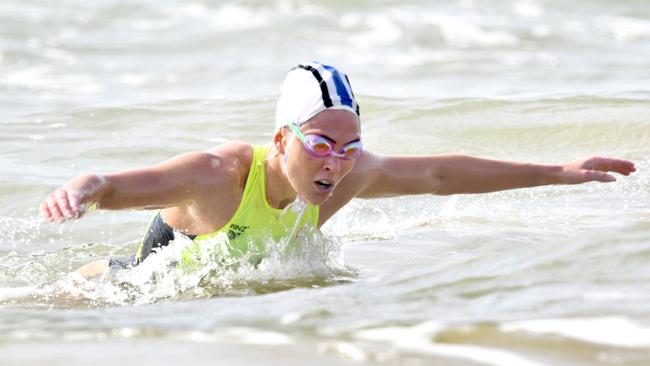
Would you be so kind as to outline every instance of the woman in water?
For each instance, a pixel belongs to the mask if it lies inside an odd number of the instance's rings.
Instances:
[[[179,232],[198,243],[220,236],[228,238],[228,253],[233,254],[251,251],[251,241],[263,252],[264,238],[294,237],[301,228],[308,226],[319,228],[353,198],[375,198],[401,195],[428,194],[446,195],[489,192],[554,184],[578,184],[592,181],[611,182],[616,180],[609,172],[628,175],[636,170],[630,161],[599,157],[585,158],[559,165],[544,165],[494,160],[453,154],[426,156],[386,156],[373,153],[362,148],[359,109],[347,76],[331,66],[310,62],[298,65],[287,74],[277,106],[275,131],[270,146],[256,146],[243,142],[228,142],[202,152],[189,152],[152,166],[104,175],[86,174],[73,179],[47,196],[40,206],[41,215],[48,221],[62,222],[82,217],[87,207],[115,210],[131,208],[160,210],[151,222],[140,247],[135,255],[97,261],[84,266],[78,271],[85,276],[99,275],[110,268],[121,268],[137,265],[156,248],[165,247]]]

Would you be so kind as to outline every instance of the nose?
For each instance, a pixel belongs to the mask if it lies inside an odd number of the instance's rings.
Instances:
[[[325,159],[323,167],[326,171],[331,172],[339,172],[341,169],[341,165],[340,158],[333,156],[329,156]]]

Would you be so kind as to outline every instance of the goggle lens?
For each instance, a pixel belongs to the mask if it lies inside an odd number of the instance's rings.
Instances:
[[[303,135],[299,128],[290,122],[289,127],[303,143],[306,151],[315,156],[320,157],[332,156],[339,157],[345,160],[355,159],[360,156],[363,148],[361,141],[356,141],[345,145],[339,153],[335,152],[331,142],[321,136],[315,135]]]
[[[361,142],[354,142],[344,147],[342,152],[344,156],[345,159],[350,159],[357,158],[361,155],[362,147]]]
[[[307,135],[306,137],[305,146],[307,151],[316,156],[323,157],[331,155],[339,157],[346,160],[354,159],[359,157],[362,149],[362,145],[360,141],[353,142],[343,147],[340,153],[334,152],[334,148],[329,141],[322,137],[317,135]]]
[[[316,140],[309,139],[309,145],[314,153],[319,156],[325,156],[329,155],[332,150],[332,148],[329,144],[329,143],[324,140],[320,139],[316,139]],[[307,138],[311,137],[313,136],[307,136],[309,137]]]

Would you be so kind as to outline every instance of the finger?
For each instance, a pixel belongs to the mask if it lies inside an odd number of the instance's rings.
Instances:
[[[46,201],[45,200],[40,203],[39,208],[40,215],[47,221],[52,221],[52,215],[50,212]]]
[[[610,171],[618,173],[625,175],[628,175],[637,170],[636,169],[633,163],[629,161],[620,159],[602,158],[598,158],[594,165],[594,170],[605,171]]]
[[[73,218],[74,215],[70,206],[69,199],[67,192],[59,187],[54,193],[55,199],[56,197],[58,207],[66,219],[67,218]]]
[[[611,170],[624,175],[628,175],[637,170],[635,166],[632,162],[624,160],[616,160],[616,164],[614,169]]]
[[[591,170],[589,171],[585,171],[584,176],[585,174],[586,181],[596,181],[606,183],[617,181],[615,177],[609,174]]]
[[[57,201],[53,194],[50,194],[47,199],[46,203],[50,212],[52,216],[52,220],[61,223],[66,220],[65,219],[58,206]]]
[[[71,209],[75,218],[79,218],[83,213],[83,208],[81,204],[81,199],[77,193],[70,193],[69,195],[68,193],[68,198]]]

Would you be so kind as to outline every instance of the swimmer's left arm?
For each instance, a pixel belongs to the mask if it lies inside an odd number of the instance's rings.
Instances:
[[[441,195],[481,193],[554,184],[579,184],[593,181],[600,182],[612,182],[617,179],[609,173],[613,172],[627,176],[636,170],[631,161],[601,157],[591,157],[557,165],[535,164],[481,158],[455,154],[428,156],[380,156],[368,152],[361,160],[361,170],[366,176],[366,183],[355,196],[363,198],[430,193]]]

